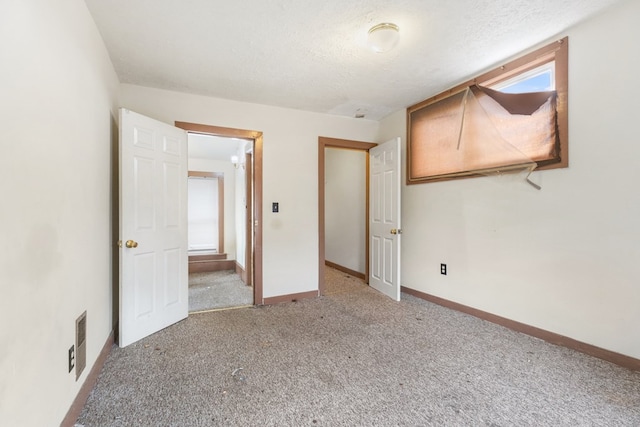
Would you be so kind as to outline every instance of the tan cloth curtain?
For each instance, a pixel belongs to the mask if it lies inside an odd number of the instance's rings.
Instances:
[[[556,95],[555,91],[518,94],[507,94],[477,86],[471,86],[465,90],[412,112],[410,124],[411,140],[410,178],[432,178],[489,173],[510,169],[535,168],[537,162],[553,161],[559,154],[559,143],[556,121]]]

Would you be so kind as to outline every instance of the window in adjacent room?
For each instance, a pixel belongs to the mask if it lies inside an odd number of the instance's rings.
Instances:
[[[210,172],[188,171],[188,247],[190,252],[199,251],[209,253],[223,253],[222,243],[224,239],[223,233],[224,197],[224,174],[220,172]]]

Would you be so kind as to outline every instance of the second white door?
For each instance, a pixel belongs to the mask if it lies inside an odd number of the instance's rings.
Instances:
[[[370,286],[393,299],[399,302],[400,298],[400,243],[401,239],[400,196],[401,187],[400,176],[400,138],[396,138],[372,148],[369,152],[370,158],[370,267],[369,282]]]

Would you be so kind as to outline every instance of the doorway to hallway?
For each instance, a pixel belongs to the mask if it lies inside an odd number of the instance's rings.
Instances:
[[[190,244],[190,312],[221,308],[230,306],[262,304],[262,211],[261,207],[262,193],[262,132],[180,122],[175,122],[176,126],[187,131],[189,139],[209,142],[200,148],[210,152],[189,153],[189,170],[202,173],[211,172],[224,181],[224,199],[218,198],[218,222],[208,228],[218,230],[218,248],[200,248]],[[239,293],[234,290],[239,284],[243,284]],[[232,295],[241,296],[240,300]],[[205,220],[201,217],[193,220]]]

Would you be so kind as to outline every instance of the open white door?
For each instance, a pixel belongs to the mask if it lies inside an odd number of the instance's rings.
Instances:
[[[120,265],[119,292],[119,345],[123,347],[181,320],[188,316],[187,211],[187,140],[185,131],[125,109],[120,109],[119,178],[120,195],[119,210]]]
[[[400,301],[400,240],[401,234],[400,211],[401,207],[400,200],[401,185],[400,178],[400,138],[396,138],[369,150],[370,160],[370,271],[369,282],[370,286],[397,301]]]

